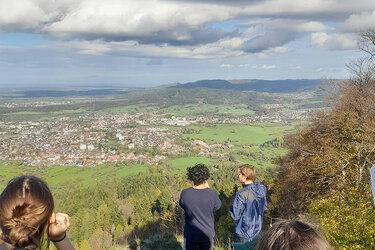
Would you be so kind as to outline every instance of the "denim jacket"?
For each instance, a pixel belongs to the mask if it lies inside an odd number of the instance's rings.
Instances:
[[[259,183],[252,183],[247,185],[243,185],[243,188],[237,192],[234,199],[230,209],[230,214],[232,218],[235,222],[235,233],[240,237],[245,239],[252,240],[261,232],[264,212],[267,210],[267,205],[266,194],[267,190],[265,186]]]

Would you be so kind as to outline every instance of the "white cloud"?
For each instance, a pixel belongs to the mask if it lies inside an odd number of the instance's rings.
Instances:
[[[277,47],[271,48],[270,51],[278,54],[282,54],[286,52],[287,51],[287,47],[285,46],[279,46]]]
[[[238,66],[238,67],[243,68],[249,68],[253,66],[250,64],[241,64],[239,65]]]
[[[70,0],[0,0],[0,31],[44,34],[48,37],[83,44],[72,46],[81,53],[99,55],[119,51],[125,54],[133,54],[126,42],[137,43],[141,47],[131,47],[143,55],[142,48],[151,53],[166,56],[170,55],[185,58],[205,58],[239,56],[252,52],[262,59],[270,53],[287,53],[287,44],[311,32],[311,44],[316,47],[326,46],[330,49],[349,49],[354,48],[353,36],[341,32],[353,31],[361,27],[375,23],[375,1],[365,0],[292,0],[272,0],[252,1],[240,0],[234,1],[183,0]],[[228,28],[220,23],[229,20],[240,20],[238,26],[239,30],[234,30],[236,26]],[[327,25],[328,21],[336,25]],[[337,23],[340,29],[335,28]]]
[[[303,19],[299,19],[277,18],[273,19],[269,18],[260,18],[258,19],[253,19],[242,26],[248,27],[246,35],[251,38],[244,42],[243,46],[243,50],[250,53],[254,53],[267,51],[280,54],[286,52],[286,44],[294,40],[307,33],[312,32],[329,31],[335,28],[327,26],[321,22],[315,21],[307,21]]]
[[[107,52],[111,51],[109,44],[107,44],[96,42],[89,42],[85,41],[83,42],[68,42],[64,44],[66,47],[71,48],[77,49],[79,54],[99,55],[102,55]]]
[[[250,34],[258,33],[264,31],[264,29],[269,29],[290,31],[305,32],[315,32],[331,30],[335,28],[325,25],[324,23],[317,21],[309,21],[303,18],[297,19],[286,17],[281,18],[262,18],[252,19],[243,26],[249,26],[247,33]]]
[[[223,68],[231,68],[234,66],[230,64],[221,64],[220,67]]]
[[[323,32],[318,32],[316,33],[312,33],[311,36],[311,44],[315,47],[320,47],[324,46],[324,45],[328,39],[328,34]]]
[[[184,2],[166,1],[124,0],[86,0],[77,8],[73,11],[68,13],[64,18],[57,22],[49,23],[43,30],[54,36],[71,39],[78,37],[84,39],[99,39],[119,41],[132,40],[136,40],[142,43],[167,43],[188,41],[195,38],[193,34],[201,29],[203,24],[213,21],[221,21],[231,17],[230,13],[232,8],[220,6],[214,6],[206,4],[193,4]],[[200,34],[197,39],[201,38],[205,34]]]
[[[296,24],[295,29],[301,32],[316,32],[321,31],[332,30],[335,28],[327,26],[320,22],[315,21],[311,21],[309,22],[305,22],[298,24]]]
[[[375,10],[371,11],[366,11],[359,14],[354,14],[352,15],[340,25],[340,29],[347,32],[358,32],[361,30],[369,28],[373,28],[375,24]]]
[[[300,66],[295,66],[294,69],[299,70],[303,68]]]
[[[100,43],[92,42],[93,46],[88,49],[100,49],[99,54],[107,54],[128,57],[133,57],[148,58],[152,57],[175,58],[205,59],[239,57],[245,53],[230,46],[222,45],[222,40],[208,45],[194,46],[179,46],[167,45],[158,46],[151,44],[139,44],[133,41],[127,41],[125,42],[120,42]],[[79,49],[86,49],[87,45],[83,47],[74,46]]]
[[[0,30],[4,30],[10,32],[22,32],[39,33],[44,26],[57,21],[62,18],[68,13],[79,5],[82,0],[19,0],[15,1],[9,0],[0,0]]]
[[[343,50],[356,49],[358,48],[357,43],[357,36],[353,34],[328,34],[321,32],[317,33],[315,33],[311,34],[311,44],[316,47],[321,47],[326,46],[328,49],[333,50]]]
[[[301,0],[297,1],[293,0],[277,0],[273,1],[269,0],[270,1],[263,1],[255,6],[250,6],[244,7],[243,12],[248,14],[262,16],[272,16],[298,18],[304,17],[305,18],[319,18],[324,21],[324,17],[330,17],[331,19],[340,20],[348,15],[348,13],[356,13],[375,8],[375,2],[367,0],[355,0],[357,1],[349,0]]]
[[[259,58],[263,59],[268,58],[267,54],[260,52],[262,53],[258,53],[256,54]]]
[[[7,30],[16,30],[33,29],[38,27],[41,22],[45,22],[49,20],[50,16],[46,13],[36,4],[32,1],[24,0],[20,0],[18,1],[0,1],[0,28]]]
[[[353,50],[354,49],[358,49],[358,45],[357,42],[358,38],[356,35],[350,34],[333,34],[326,43],[327,43],[328,48],[332,50],[345,50],[349,49]]]
[[[276,67],[276,65],[262,65],[261,68],[264,69],[275,69]]]

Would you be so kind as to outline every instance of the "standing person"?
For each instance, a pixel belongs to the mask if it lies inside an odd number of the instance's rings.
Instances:
[[[251,241],[261,232],[264,212],[267,210],[266,187],[260,183],[254,182],[256,176],[255,167],[248,164],[246,164],[239,167],[238,172],[238,178],[244,187],[236,193],[232,204],[230,208],[230,214],[235,223],[235,234],[239,237],[241,242]]]
[[[179,204],[185,210],[184,245],[184,249],[189,250],[208,250],[213,249],[213,238],[215,234],[214,227],[214,218],[213,211],[218,210],[221,206],[221,202],[217,193],[215,190],[209,188],[207,181],[210,176],[208,168],[202,164],[198,164],[187,169],[187,178],[194,183],[192,187],[182,190],[180,197]]]
[[[37,177],[24,175],[17,177],[10,181],[0,196],[0,250],[13,249],[41,249],[43,237],[46,234],[49,240],[53,242],[55,246],[58,250],[69,250],[74,249],[66,234],[66,231],[70,224],[68,215],[61,213],[53,213],[54,201],[51,193],[45,182]]]

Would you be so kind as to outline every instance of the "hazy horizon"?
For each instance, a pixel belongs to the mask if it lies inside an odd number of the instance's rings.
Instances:
[[[21,84],[23,83],[17,84],[4,84],[0,85],[0,88],[7,89],[56,89],[73,88],[71,89],[78,88],[76,89],[83,88],[81,89],[88,88],[109,89],[113,88],[114,89],[119,88],[117,89],[125,88],[123,89],[130,88],[128,89],[134,88],[134,89],[138,88],[142,89],[143,88],[149,88],[162,87],[171,85],[176,84],[184,84],[201,81],[212,80],[216,80],[237,81],[241,80],[270,81],[285,81],[292,80],[290,81],[307,80],[327,80],[325,79],[306,79],[300,78],[302,79],[270,79],[272,80],[264,79],[197,79],[196,81],[186,82],[178,82],[164,83],[152,85],[130,85],[118,83],[119,84],[101,83],[92,84],[84,83],[73,83],[61,84],[57,86],[52,84]],[[334,80],[341,80],[339,79],[331,79]]]

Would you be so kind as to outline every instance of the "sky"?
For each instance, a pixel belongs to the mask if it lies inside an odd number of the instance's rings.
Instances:
[[[148,87],[178,82],[183,83],[206,79],[301,79],[342,78],[350,77],[346,64],[363,56],[358,47],[359,31],[375,27],[375,1],[369,0],[190,0],[0,0],[0,87],[71,86],[129,86]]]

